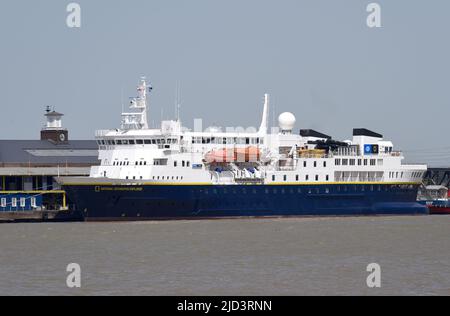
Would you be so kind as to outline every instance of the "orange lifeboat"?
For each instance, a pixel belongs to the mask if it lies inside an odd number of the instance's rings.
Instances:
[[[255,162],[260,161],[261,155],[261,154],[260,150],[256,147],[249,147],[245,148],[235,149],[235,161],[238,162]]]
[[[260,150],[256,147],[248,147],[246,148],[226,149],[226,148],[214,150],[211,151],[205,155],[205,161],[208,163],[221,163],[244,162],[255,162],[260,161],[261,155]]]
[[[205,155],[205,161],[208,163],[227,163],[234,162],[234,150],[232,149],[227,149],[223,148],[225,149],[219,149],[210,151],[210,152]]]

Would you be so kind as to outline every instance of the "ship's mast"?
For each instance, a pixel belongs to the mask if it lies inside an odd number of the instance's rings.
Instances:
[[[142,77],[137,89],[138,94],[137,97],[131,99],[130,103],[130,107],[131,113],[122,113],[122,129],[148,129],[147,112],[147,87],[149,91],[153,91],[151,85],[147,85],[145,77]]]

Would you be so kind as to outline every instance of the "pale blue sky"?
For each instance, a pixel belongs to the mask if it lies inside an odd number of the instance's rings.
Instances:
[[[165,118],[174,118],[175,81],[181,81],[183,92],[182,118],[185,125],[192,126],[194,118],[203,117],[206,125],[239,126],[257,126],[260,122],[263,93],[270,93],[277,114],[291,110],[297,117],[297,128],[314,128],[340,139],[350,139],[353,127],[367,127],[383,134],[401,149],[408,150],[412,161],[450,166],[450,140],[448,124],[450,111],[449,80],[450,73],[449,0],[412,0],[378,1],[382,8],[382,29],[369,29],[366,24],[366,5],[374,1],[354,0],[182,0],[78,1],[82,8],[82,29],[69,29],[66,25],[66,5],[72,1],[56,0],[3,0],[0,5],[0,101],[3,119],[0,125],[0,139],[36,139],[43,122],[42,116],[45,105],[49,105],[66,114],[64,125],[70,129],[71,138],[93,139],[95,129],[119,127],[122,90],[125,97],[132,96],[140,75],[148,75],[155,89],[151,101],[151,121],[160,122],[162,108]]]

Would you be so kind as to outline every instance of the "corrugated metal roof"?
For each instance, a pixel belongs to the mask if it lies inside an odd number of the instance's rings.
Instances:
[[[53,164],[72,164],[98,164],[98,146],[96,142],[92,140],[74,140],[64,144],[57,144],[44,140],[0,140],[0,163],[25,163],[38,164],[42,163]],[[77,154],[70,154],[71,151]],[[35,153],[41,153],[40,155]]]

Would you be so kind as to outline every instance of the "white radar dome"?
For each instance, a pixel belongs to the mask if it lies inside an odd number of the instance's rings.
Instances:
[[[295,117],[292,113],[288,112],[285,112],[280,115],[278,119],[279,123],[279,126],[282,131],[292,131],[294,127],[296,122],[296,118]]]

